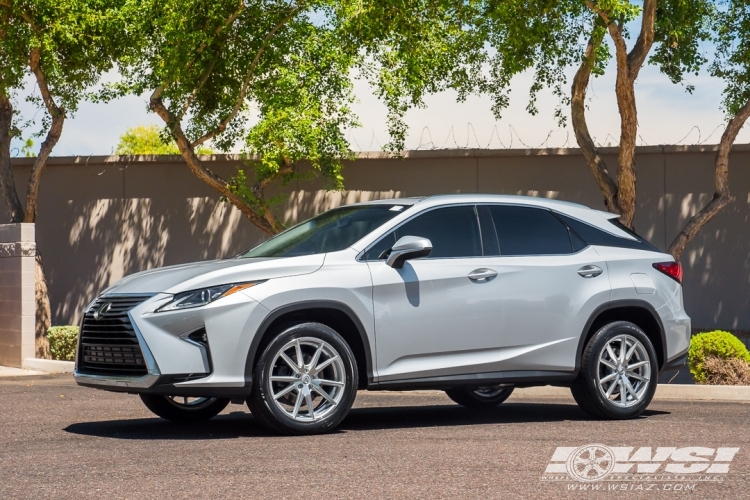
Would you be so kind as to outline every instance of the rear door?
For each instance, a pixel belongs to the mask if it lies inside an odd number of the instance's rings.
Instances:
[[[487,266],[497,271],[497,314],[494,326],[499,335],[502,355],[494,367],[499,370],[556,370],[565,371],[574,369],[578,341],[587,320],[595,309],[609,300],[611,290],[606,264],[593,247],[587,246],[557,217],[549,209],[505,204],[477,206],[485,238],[496,239],[497,247],[485,251],[496,255],[488,257]]]

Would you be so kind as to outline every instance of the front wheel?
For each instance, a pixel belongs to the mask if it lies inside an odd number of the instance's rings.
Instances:
[[[346,342],[336,331],[321,323],[304,323],[293,326],[282,332],[271,342],[260,357],[254,370],[252,391],[247,403],[253,415],[263,424],[278,432],[286,434],[317,434],[333,430],[348,413],[354,401],[358,385],[358,376],[354,355]]]
[[[199,397],[173,396],[166,396],[150,394],[140,394],[140,398],[148,409],[158,416],[172,421],[183,422],[199,422],[208,420],[222,411],[229,403],[230,399]]]
[[[484,409],[493,408],[505,401],[512,394],[514,387],[510,386],[483,386],[481,387],[457,387],[449,389],[445,391],[449,398],[460,405],[467,407]]]
[[[637,417],[648,407],[655,393],[658,376],[658,360],[653,346],[647,335],[635,324],[624,321],[617,321],[604,326],[592,336],[585,348],[582,356],[580,373],[570,388],[576,401],[584,411],[595,417],[610,419],[625,419]]]

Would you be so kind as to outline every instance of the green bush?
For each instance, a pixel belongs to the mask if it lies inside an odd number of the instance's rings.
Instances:
[[[718,330],[695,335],[691,340],[690,347],[688,353],[688,362],[690,371],[697,384],[706,383],[709,376],[706,366],[706,358],[711,357],[727,360],[730,359],[739,359],[744,361],[750,363],[750,353],[743,343],[736,337],[728,332]]]
[[[76,349],[78,340],[79,330],[79,326],[57,326],[51,327],[48,331],[48,336],[52,358],[58,360],[71,361],[75,360]]]

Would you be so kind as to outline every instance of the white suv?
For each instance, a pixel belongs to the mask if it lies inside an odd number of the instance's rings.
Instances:
[[[154,269],[126,277],[102,293],[84,310],[75,375],[78,384],[107,390],[138,393],[151,411],[170,420],[202,420],[215,416],[232,400],[246,401],[256,419],[280,432],[294,434],[317,433],[333,429],[348,414],[358,389],[379,390],[441,389],[462,406],[486,408],[501,404],[517,386],[568,385],[581,408],[594,417],[615,419],[637,417],[651,401],[660,372],[676,369],[685,363],[691,323],[683,308],[680,264],[619,224],[617,216],[567,202],[525,197],[489,195],[446,195],[415,199],[380,200],[337,208],[302,223],[233,258]]]

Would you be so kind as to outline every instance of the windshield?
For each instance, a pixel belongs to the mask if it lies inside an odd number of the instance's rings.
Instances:
[[[245,253],[240,257],[288,257],[333,252],[345,249],[387,221],[399,214],[406,207],[402,205],[379,204],[375,205],[363,205],[343,207],[331,210],[299,224],[280,234],[264,242]]]

